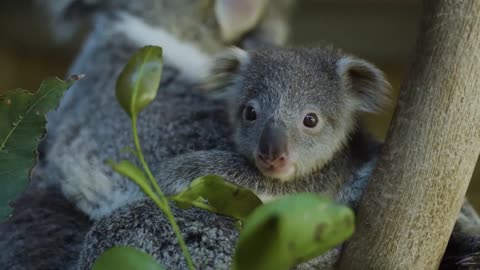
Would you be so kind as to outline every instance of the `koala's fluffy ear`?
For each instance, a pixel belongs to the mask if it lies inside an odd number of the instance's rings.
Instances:
[[[237,40],[244,34],[255,27],[259,22],[266,8],[268,0],[215,0],[215,4],[214,9],[218,24],[219,24],[222,37],[225,42],[231,43]]]
[[[202,86],[202,87],[211,97],[219,99],[225,99],[234,96],[242,88],[237,84],[241,83],[241,74],[250,62],[250,55],[245,51],[236,47],[228,49],[225,51],[218,54],[214,61],[210,74]]]
[[[53,36],[56,40],[56,41],[61,43],[70,41],[78,33],[88,25],[88,21],[99,4],[100,0],[35,0],[34,3],[40,10],[46,14],[50,22],[50,27],[54,35]]]
[[[390,85],[386,79],[382,71],[372,64],[367,61],[348,56],[340,59],[337,63],[337,72],[344,87],[352,91],[354,97],[358,103],[358,110],[366,112],[376,112],[389,101]]]

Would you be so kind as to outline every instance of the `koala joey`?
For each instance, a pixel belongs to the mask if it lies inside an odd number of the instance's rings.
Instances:
[[[168,192],[177,192],[184,187],[181,179],[189,180],[204,174],[219,174],[240,185],[251,188],[261,196],[278,196],[293,192],[308,191],[324,193],[333,197],[338,195],[352,175],[361,172],[366,175],[373,166],[379,144],[366,134],[359,121],[360,112],[375,112],[387,100],[388,84],[381,71],[369,63],[332,48],[312,48],[308,49],[270,49],[249,53],[236,49],[232,54],[219,58],[212,76],[205,85],[206,91],[215,100],[221,100],[225,106],[225,113],[228,117],[231,142],[225,151],[219,146],[213,151],[188,153],[163,162],[156,170],[160,182]],[[190,168],[184,171],[168,168],[170,166]],[[179,175],[166,175],[174,172]],[[242,166],[241,173],[236,171]]]
[[[205,84],[205,90],[212,99],[223,103],[223,112],[212,115],[221,123],[225,123],[226,129],[210,130],[212,139],[219,142],[212,150],[191,151],[166,159],[153,171],[161,187],[169,195],[185,188],[192,179],[207,174],[220,175],[237,184],[250,188],[266,200],[290,193],[307,191],[327,195],[354,208],[366,186],[381,145],[367,133],[360,123],[361,112],[376,112],[386,100],[389,86],[382,72],[370,63],[332,48],[310,48],[306,49],[267,49],[249,53],[236,49],[218,59],[212,76]],[[87,236],[81,253],[79,269],[88,269],[99,254],[109,247],[120,245],[134,246],[148,252],[170,269],[185,269],[185,263],[180,255],[180,251],[165,219],[152,203],[144,199],[135,202],[96,222]],[[213,215],[197,209],[183,211],[175,209],[175,213],[198,269],[228,269],[233,252],[234,242],[238,234],[229,218]],[[296,269],[331,269],[339,257],[340,247],[309,262],[299,265]],[[475,212],[470,211],[469,223],[476,228],[478,236],[479,219]],[[479,238],[469,233],[467,238],[476,243],[478,248]],[[465,224],[457,223],[459,235],[468,235],[459,228],[465,228]],[[189,125],[198,128],[193,117]],[[473,252],[472,244],[468,243],[469,252]],[[448,257],[457,263],[459,257]],[[204,112],[205,108],[191,108]]]

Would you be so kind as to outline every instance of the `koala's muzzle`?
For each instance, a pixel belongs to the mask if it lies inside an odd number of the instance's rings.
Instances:
[[[289,165],[288,154],[288,137],[284,127],[278,124],[272,123],[268,123],[265,127],[262,132],[259,139],[256,156],[257,165],[262,171],[267,170],[274,172],[282,170]]]

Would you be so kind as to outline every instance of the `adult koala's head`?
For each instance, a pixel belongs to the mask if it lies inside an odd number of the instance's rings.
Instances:
[[[56,36],[61,40],[68,40],[76,30],[98,14],[127,14],[140,18],[147,24],[154,27],[159,27],[183,41],[196,43],[206,52],[216,52],[227,45],[235,44],[240,47],[251,48],[259,47],[270,44],[284,44],[288,34],[288,18],[295,0],[138,0],[134,1],[128,0],[37,0],[38,4],[53,18],[53,24]]]

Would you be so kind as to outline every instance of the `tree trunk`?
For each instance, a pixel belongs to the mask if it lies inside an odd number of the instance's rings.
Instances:
[[[340,269],[437,269],[460,209],[480,151],[480,0],[424,0],[423,19],[414,62],[403,85],[395,115],[387,137],[382,157],[359,206],[356,233],[344,250],[340,263]]]

